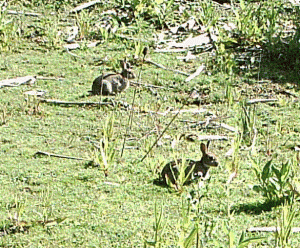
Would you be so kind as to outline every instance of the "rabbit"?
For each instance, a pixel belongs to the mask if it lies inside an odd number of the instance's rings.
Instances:
[[[202,153],[202,157],[201,160],[196,161],[189,159],[186,160],[186,162],[187,166],[185,170],[185,174],[186,180],[184,184],[188,184],[189,183],[193,180],[199,178],[203,178],[204,180],[208,178],[209,178],[209,171],[210,167],[217,167],[219,164],[216,156],[212,153],[208,152],[208,147],[210,142],[209,140],[206,146],[204,143],[201,143],[200,148]],[[172,184],[176,184],[176,181],[179,175],[178,163],[179,164],[183,163],[181,159],[178,159],[178,160],[167,163],[164,167],[161,173],[161,177],[165,185],[166,184],[167,186],[167,178],[169,179]]]
[[[122,71],[120,74],[112,73],[105,74],[98,77],[93,81],[92,89],[91,94],[94,95],[114,95],[121,92],[126,90],[129,86],[130,83],[129,83],[128,79],[132,79],[136,77],[135,76],[129,63],[125,61],[121,61]]]

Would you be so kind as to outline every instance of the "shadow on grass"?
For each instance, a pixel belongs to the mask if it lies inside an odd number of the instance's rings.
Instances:
[[[270,80],[277,83],[294,83],[299,85],[300,75],[300,23],[295,23],[296,26],[294,34],[290,34],[290,36],[283,37],[283,35],[279,35],[278,37],[274,37],[271,41],[262,45],[261,55],[262,55],[260,64],[259,65],[259,70],[253,74],[254,78],[259,78],[263,79]],[[294,15],[300,16],[300,10]]]
[[[268,45],[263,52],[263,57],[261,65],[261,76],[264,78],[270,79],[280,83],[288,82],[293,83],[299,84],[300,74],[299,67],[300,69],[300,32],[299,31],[288,43],[283,41],[279,40],[273,44]]]
[[[272,210],[272,208],[277,207],[285,203],[288,200],[285,198],[280,198],[282,199],[271,201],[266,201],[262,203],[258,202],[247,204],[240,204],[236,206],[233,206],[231,212],[234,212],[238,214],[243,212],[247,214],[253,214],[258,215],[262,213],[263,212],[267,212]]]

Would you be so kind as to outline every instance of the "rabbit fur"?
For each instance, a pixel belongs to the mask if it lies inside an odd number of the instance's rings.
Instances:
[[[126,90],[129,86],[130,82],[129,83],[128,79],[136,78],[129,63],[125,61],[121,61],[122,71],[120,74],[112,73],[105,74],[98,77],[93,81],[92,89],[91,93],[93,94],[91,95],[114,95],[121,92]]]
[[[185,175],[186,179],[185,184],[189,183],[193,180],[198,178],[202,178],[207,179],[209,176],[209,171],[210,167],[217,167],[219,164],[216,156],[212,153],[208,152],[209,141],[206,146],[203,142],[202,144],[201,142],[200,149],[202,153],[202,157],[201,160],[196,161],[194,160],[188,159],[184,162],[188,165],[187,166],[185,170]],[[179,175],[179,170],[177,165],[182,164],[182,160],[178,158],[178,160],[167,163],[164,167],[161,173],[161,177],[164,183],[167,184],[167,177],[172,184],[176,184],[176,181]]]

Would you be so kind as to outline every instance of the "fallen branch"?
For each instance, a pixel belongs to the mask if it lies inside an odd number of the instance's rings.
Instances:
[[[223,128],[232,132],[236,132],[239,131],[235,128],[228,125],[224,123],[220,123],[212,122],[214,125],[218,126],[218,125]]]
[[[247,106],[248,105],[257,103],[261,103],[274,102],[278,101],[278,99],[254,99],[246,101]]]
[[[39,151],[35,153],[34,156],[41,155],[43,155],[53,157],[63,158],[77,160],[91,161],[91,160],[83,158],[74,157],[63,155],[50,153],[41,151]]]
[[[234,127],[228,125],[224,123],[214,122],[216,121],[210,120],[209,122],[205,121],[201,121],[196,123],[197,124],[193,124],[188,127],[193,128],[194,128],[198,126],[205,125],[205,129],[208,125],[211,125],[215,127],[215,128],[219,128],[220,127],[232,132],[237,132],[238,130]]]
[[[274,226],[272,227],[252,227],[248,229],[247,228],[247,232],[273,232],[280,231],[280,227],[276,227]],[[300,232],[300,228],[298,227],[293,227],[295,228],[291,228],[291,232],[294,233],[296,233]]]
[[[284,94],[290,96],[292,96],[296,98],[299,98],[298,95],[295,94],[286,90],[282,90],[284,89],[280,90],[279,89],[279,93]]]
[[[70,13],[77,13],[86,8],[88,8],[98,3],[102,3],[101,2],[100,0],[96,0],[94,1],[93,1],[86,3],[80,5],[70,11]]]
[[[184,72],[178,71],[180,70],[175,70],[167,68],[164,66],[160,64],[154,62],[150,60],[146,60],[145,58],[145,62],[156,66],[159,68],[169,71],[172,71],[179,74],[189,77],[191,75],[189,74]]]
[[[34,76],[27,76],[23,77],[19,77],[11,79],[8,79],[0,81],[0,88],[5,87],[15,87],[19,86],[23,84],[30,84],[28,83],[34,84],[36,80],[36,77]]]
[[[215,140],[227,140],[229,139],[225,136],[213,135],[198,135],[195,133],[190,133],[188,134],[181,134],[180,139],[183,138],[189,141],[194,142],[197,140],[199,141],[210,140],[208,141]]]
[[[72,44],[67,44],[63,45],[63,49],[64,48],[69,52],[70,50],[74,50],[80,48],[80,44],[76,43],[70,43]],[[75,55],[71,53],[70,54],[74,56],[79,57],[78,55]]]
[[[166,89],[166,87],[160,86],[149,84],[145,84],[137,82],[130,82],[131,85],[144,86],[142,87],[149,88],[153,88]]]
[[[19,11],[7,10],[7,14],[18,15],[32,16],[35,17],[41,16],[41,14],[37,13],[27,12]]]
[[[200,135],[198,137],[197,135],[197,139],[200,141],[209,140],[228,140],[228,137],[224,136],[214,135]]]
[[[71,50],[67,49],[66,48],[66,52],[72,56],[77,58],[84,59],[83,57],[75,54],[69,51]]]
[[[181,48],[177,49],[158,49],[154,50],[154,52],[161,53],[179,53],[187,51],[189,51],[189,49]]]
[[[103,182],[103,184],[115,186],[120,186],[120,184],[119,183],[109,182]]]
[[[133,38],[135,37],[121,35],[115,34],[116,37],[123,39],[137,41],[146,43],[150,41],[148,40],[147,40],[139,38]]]
[[[164,112],[148,111],[140,111],[143,113],[157,114],[160,115],[165,116],[170,113],[173,114],[177,114],[175,115],[182,113],[188,113],[197,114],[202,113],[207,111],[206,109],[202,108],[201,109],[197,108],[198,109],[182,109],[178,110],[170,111],[170,109],[169,109]]]
[[[36,79],[41,80],[57,80],[60,81],[65,79],[63,78],[49,77],[37,76]]]
[[[186,81],[184,82],[189,82],[190,81],[199,75],[200,75],[200,74],[205,68],[204,64],[203,66],[202,64],[196,71],[196,72],[192,74],[184,80]]]
[[[35,90],[31,90],[31,91],[24,92],[23,94],[28,96],[32,96],[41,97],[45,95],[46,93],[46,91]]]
[[[126,102],[121,101],[113,102],[115,101],[107,102],[80,102],[62,101],[58,100],[44,99],[39,100],[43,103],[45,103],[57,105],[69,105],[84,106],[86,105],[91,106],[95,105],[100,106],[105,106],[109,105],[114,106],[117,104],[118,104],[126,108],[130,108],[132,106]]]

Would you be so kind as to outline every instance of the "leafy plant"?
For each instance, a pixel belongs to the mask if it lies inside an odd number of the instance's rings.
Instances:
[[[100,141],[100,145],[94,151],[94,163],[100,166],[103,170],[105,174],[106,175],[107,175],[109,167],[113,164],[115,158],[116,152],[117,139],[114,136],[114,115],[112,115],[107,118],[102,127],[103,137]]]
[[[281,200],[285,199],[291,202],[293,198],[293,194],[289,188],[290,183],[291,179],[290,175],[291,167],[291,162],[282,162],[281,167],[275,166],[272,162],[272,160],[270,160],[266,163],[262,169],[260,168],[260,164],[257,160],[252,159],[253,168],[257,179],[259,183],[252,188],[257,192],[262,193],[263,196],[267,198],[268,201],[280,202]]]
[[[90,36],[92,27],[92,23],[91,22],[92,18],[91,14],[85,11],[83,11],[78,14],[76,14],[76,21],[77,25],[79,28],[79,35],[80,39],[86,39]],[[107,40],[107,38],[106,33],[104,39]]]
[[[267,3],[254,4],[244,0],[240,0],[239,6],[232,5],[232,9],[234,14],[234,23],[237,28],[236,32],[239,38],[239,42],[246,44],[260,43],[264,41],[271,41],[275,32],[277,31],[276,26],[276,21],[278,18],[279,13],[278,8],[280,7],[279,3],[274,3],[277,1],[265,2]]]
[[[5,11],[1,11],[1,8],[0,10],[0,50],[10,50],[13,44],[17,42],[19,37],[17,32],[18,28],[13,19],[12,18],[8,19]]]
[[[200,1],[200,10],[198,16],[199,19],[202,25],[208,30],[215,26],[215,25],[219,19],[220,16],[218,11],[215,7],[212,0],[204,0]]]
[[[51,49],[55,49],[60,48],[61,42],[62,44],[62,39],[60,31],[59,22],[57,17],[50,18],[46,16],[42,18],[41,19],[41,26],[43,27],[43,31],[44,30],[42,34],[45,38],[45,44],[47,48]]]
[[[231,248],[240,248],[249,247],[250,244],[258,243],[264,240],[265,240],[265,238],[260,236],[247,238],[245,237],[245,233],[243,230],[239,238],[237,239],[234,232],[230,229],[229,225],[226,223],[223,227],[224,232],[227,234],[228,238],[228,247]]]

